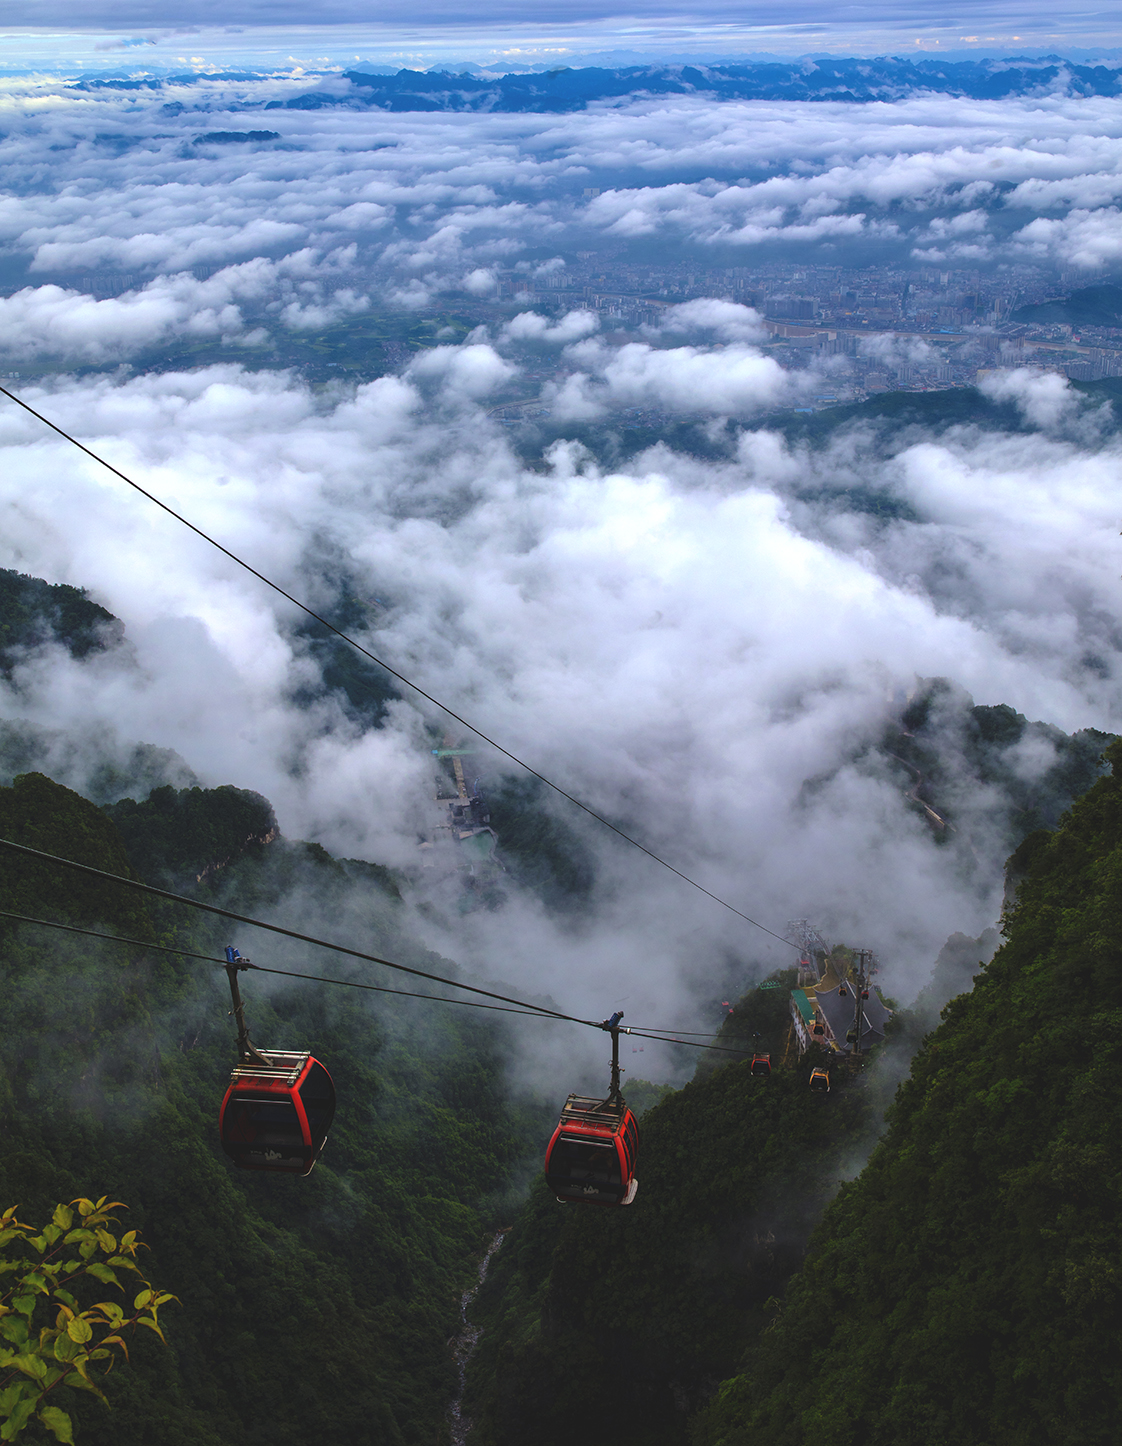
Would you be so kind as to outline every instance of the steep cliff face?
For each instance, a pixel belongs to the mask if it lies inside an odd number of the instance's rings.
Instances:
[[[1115,772],[1092,787],[1054,834],[1037,834],[1018,862],[1023,874],[1002,947],[969,994],[951,1000],[901,1088],[888,1133],[862,1174],[830,1207],[776,1325],[751,1348],[742,1373],[726,1382],[695,1428],[697,1446],[791,1446],[811,1440],[836,1446],[1047,1441],[1085,1445],[1117,1439],[1116,1405],[1122,1389],[1118,1326],[1122,1288],[1117,1245],[1122,1181],[1122,743],[1106,754]]]

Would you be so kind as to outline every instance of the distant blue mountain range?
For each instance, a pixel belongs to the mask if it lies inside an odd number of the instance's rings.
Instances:
[[[1075,64],[1056,55],[1021,59],[948,62],[927,59],[867,58],[718,65],[641,65],[617,68],[563,68],[535,74],[510,74],[494,77],[443,71],[402,71],[388,75],[357,71],[317,78],[308,90],[290,100],[268,102],[266,109],[377,108],[390,111],[575,112],[596,101],[666,95],[701,95],[718,101],[747,99],[851,102],[890,101],[930,91],[979,100],[1047,94],[1118,97],[1122,90],[1122,68]],[[192,75],[155,79],[83,79],[74,83],[77,89],[155,89],[198,81]],[[252,78],[241,72],[228,78],[243,81]]]

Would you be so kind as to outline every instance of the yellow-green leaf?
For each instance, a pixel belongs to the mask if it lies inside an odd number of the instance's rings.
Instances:
[[[73,1219],[73,1211],[67,1206],[60,1203],[56,1208],[53,1214],[53,1223],[63,1231],[68,1231],[71,1227]]]
[[[66,1328],[66,1332],[70,1339],[76,1343],[83,1344],[92,1339],[93,1331],[88,1321],[82,1316],[78,1316],[68,1322]]]
[[[13,1358],[10,1365],[32,1379],[39,1380],[46,1374],[46,1365],[38,1355],[30,1354],[23,1354]]]
[[[149,1289],[145,1289],[138,1293],[134,1300],[134,1308],[140,1309],[147,1305],[152,1298],[153,1292]]]
[[[56,1339],[54,1345],[54,1353],[57,1360],[66,1363],[74,1362],[82,1347],[71,1339],[64,1331]]]
[[[11,1440],[23,1429],[34,1410],[36,1402],[36,1396],[31,1396],[17,1402],[8,1419],[0,1430],[0,1439]]]
[[[65,1446],[74,1446],[71,1418],[59,1408],[52,1406],[48,1406],[41,1409],[38,1413],[38,1418],[54,1435],[59,1442],[65,1443]]]
[[[64,1381],[65,1385],[71,1388],[85,1390],[95,1395],[101,1400],[105,1400],[104,1393],[82,1372],[82,1362],[75,1362],[75,1368],[67,1376]]]
[[[18,1401],[26,1395],[28,1391],[32,1391],[36,1389],[28,1383],[23,1381],[15,1381],[0,1392],[0,1417],[5,1417],[10,1414]]]

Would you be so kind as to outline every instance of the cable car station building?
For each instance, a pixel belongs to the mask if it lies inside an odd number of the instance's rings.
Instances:
[[[814,1043],[839,1054],[846,1055],[853,1053],[854,1043],[849,1037],[855,1029],[856,1006],[860,1006],[859,1052],[863,1054],[884,1040],[885,1025],[892,1012],[884,1004],[875,988],[869,985],[862,991],[848,951],[835,950],[831,954],[819,953],[823,971],[820,976],[805,958],[801,963],[800,986],[791,992],[790,1010],[800,1055]]]

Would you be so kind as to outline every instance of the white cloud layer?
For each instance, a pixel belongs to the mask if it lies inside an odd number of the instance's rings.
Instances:
[[[796,398],[818,382],[815,374],[786,372],[774,358],[762,354],[757,348],[736,344],[718,348],[678,347],[659,349],[644,343],[629,343],[614,348],[592,339],[570,345],[565,354],[574,369],[563,382],[546,384],[542,395],[559,418],[572,419],[598,417],[615,407],[651,406],[679,413],[743,417]]]
[[[728,463],[704,463],[658,448],[605,476],[573,440],[526,464],[488,411],[534,353],[557,347],[568,370],[543,395],[560,421],[595,419],[623,406],[746,422],[815,384],[814,372],[785,372],[759,349],[760,319],[750,308],[712,298],[668,309],[643,341],[610,347],[589,310],[548,319],[533,312],[415,355],[399,376],[318,393],[289,375],[218,366],[192,373],[66,379],[20,388],[28,400],[292,592],[328,607],[344,579],[369,608],[363,633],[373,650],[729,899],[774,926],[809,913],[834,935],[878,947],[910,992],[950,931],[978,932],[994,920],[1000,883],[989,865],[970,876],[903,806],[897,785],[854,761],[917,676],[949,675],[984,703],[1002,702],[1065,727],[1119,728],[1118,446],[1102,444],[1063,380],[1024,369],[985,382],[1046,434],[921,436],[888,461],[853,432],[824,453],[795,452],[757,423]],[[1116,103],[1049,97],[986,104],[930,96],[882,106],[644,102],[568,115],[458,115],[230,110],[290,89],[280,82],[110,96],[12,83],[2,96],[0,248],[13,274],[30,264],[33,283],[0,300],[4,358],[112,363],[176,339],[253,340],[264,326],[312,329],[383,306],[425,307],[449,285],[490,296],[498,266],[623,237],[731,248],[749,260],[760,242],[798,249],[872,238],[935,254],[1093,263],[1116,254],[1122,119]],[[407,868],[432,809],[429,715],[409,700],[391,705],[385,727],[364,732],[332,698],[296,705],[318,677],[287,605],[15,409],[0,409],[0,564],[85,587],[126,622],[131,648],[82,666],[50,654],[29,661],[0,710],[43,727],[104,730],[177,750],[205,782],[255,787],[275,800],[285,832]],[[443,950],[591,1015],[629,997],[628,1012],[680,1016],[729,959],[775,966],[786,956],[712,905],[579,824],[601,868],[587,915],[561,925],[515,888],[505,909],[468,915],[448,934],[419,918]],[[899,504],[889,522],[813,499],[866,490]],[[195,144],[202,133],[264,126],[280,137],[257,145]],[[133,275],[123,295],[97,301],[83,277],[102,270]],[[923,343],[867,341],[898,363]]]
[[[204,281],[187,272],[157,277],[146,285],[103,300],[73,288],[52,285],[24,287],[8,297],[0,297],[0,357],[10,361],[28,361],[51,357],[96,364],[119,360],[174,340],[214,338],[253,342],[255,330],[242,313],[248,306],[262,318],[295,330],[315,330],[370,308],[370,297],[351,287],[336,284],[353,260],[353,248],[339,248],[326,255],[306,247],[277,261],[261,257],[222,269]]]
[[[0,198],[0,253],[41,281],[74,287],[81,274],[107,270],[138,275],[138,289],[159,275],[162,289],[140,292],[129,318],[104,316],[122,334],[184,328],[183,308],[215,316],[199,325],[223,329],[222,305],[242,305],[237,279],[220,302],[167,285],[185,271],[269,264],[279,299],[291,258],[303,256],[307,281],[332,294],[355,284],[344,272],[354,262],[397,300],[454,285],[483,296],[494,288],[494,267],[526,250],[641,238],[738,253],[749,261],[764,244],[808,255],[875,241],[937,261],[1024,260],[1092,267],[1117,261],[1122,178],[1122,117],[1114,100],[1046,95],[989,102],[931,95],[871,105],[753,101],[712,104],[699,97],[643,99],[562,116],[261,110],[266,100],[291,96],[290,77],[248,83],[213,82],[150,93],[74,92],[56,83],[8,81],[0,97],[4,190]],[[205,144],[203,137],[264,128],[278,137],[247,144]],[[37,303],[46,312],[63,304],[53,295]]]
[[[344,576],[369,610],[360,632],[374,651],[726,898],[773,926],[810,913],[832,934],[879,948],[905,996],[953,929],[976,932],[994,920],[1000,888],[996,871],[936,845],[891,781],[855,761],[917,676],[949,675],[985,703],[1003,702],[1066,727],[1119,728],[1118,449],[1054,438],[952,433],[879,461],[852,436],[822,455],[793,452],[767,430],[745,431],[737,461],[707,465],[660,449],[604,476],[572,445],[558,444],[545,467],[525,467],[479,405],[508,363],[484,341],[428,352],[405,378],[383,378],[348,396],[318,396],[283,376],[219,367],[196,373],[66,382],[27,398],[287,589],[326,606]],[[0,700],[0,713],[52,728],[105,729],[177,750],[206,783],[234,782],[270,796],[286,833],[408,869],[431,811],[432,767],[422,710],[409,700],[391,705],[385,727],[364,732],[329,698],[298,707],[293,694],[315,683],[315,665],[294,639],[288,605],[23,414],[0,412],[2,564],[89,588],[126,623],[131,648],[82,666],[50,653],[30,661]],[[734,960],[782,963],[780,947],[577,821],[601,867],[599,890],[578,922],[552,920],[515,888],[505,909],[465,916],[451,933],[419,920],[444,951],[588,1014],[628,996],[631,1016],[691,1017],[693,996]],[[637,348],[600,369],[598,386],[641,397],[710,384],[702,352]],[[800,494],[861,483],[907,503],[918,520],[890,523],[799,501]],[[1035,378],[1011,377],[1000,393],[1051,406]],[[979,857],[993,860],[979,813]]]

